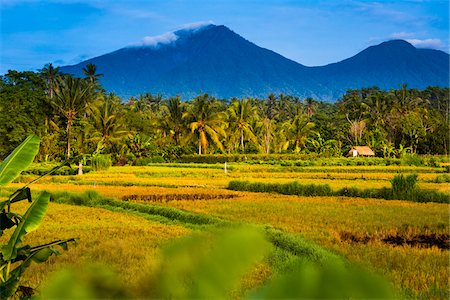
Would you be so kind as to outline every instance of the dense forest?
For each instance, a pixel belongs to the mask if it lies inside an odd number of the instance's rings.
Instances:
[[[383,91],[376,87],[349,91],[335,103],[326,103],[313,98],[303,99],[282,94],[278,95],[270,94],[264,99],[216,99],[206,94],[200,94],[194,99],[169,98],[148,94],[123,100],[102,88],[95,65],[87,65],[84,69],[85,78],[77,78],[60,72],[50,64],[38,72],[20,72],[11,70],[1,78],[0,93],[0,161],[29,134],[34,133],[41,137],[41,146],[37,160],[42,161],[61,160],[68,157],[109,156],[113,164],[142,164],[153,161],[173,160],[184,154],[237,153],[315,153],[321,156],[341,156],[346,154],[351,146],[368,145],[381,157],[398,157],[405,153],[430,154],[449,154],[449,88],[429,87],[424,90],[408,89],[406,85],[390,91]]]

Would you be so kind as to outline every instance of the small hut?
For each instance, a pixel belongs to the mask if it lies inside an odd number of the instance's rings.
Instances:
[[[351,157],[364,156],[373,156],[375,155],[371,148],[367,146],[353,146],[348,153],[347,156]]]

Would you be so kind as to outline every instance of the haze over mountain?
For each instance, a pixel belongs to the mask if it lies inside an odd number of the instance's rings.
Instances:
[[[235,33],[225,26],[208,24],[197,27],[187,28],[155,37],[145,38],[143,44],[126,47],[110,53],[84,61],[76,65],[61,67],[62,72],[82,76],[82,68],[89,63],[95,64],[99,73],[105,74],[101,81],[104,88],[125,98],[148,92],[165,96],[181,95],[185,101],[203,92],[220,98],[243,97],[266,97],[269,93],[293,95],[302,98],[311,97],[319,100],[334,101],[350,88],[377,86],[383,89],[393,89],[405,84],[412,88],[425,88],[431,85],[449,87],[449,55],[442,51],[427,49],[418,49],[405,41],[399,40],[388,41],[368,48],[354,56],[340,62],[318,67],[308,67],[284,57],[270,50],[259,47]]]

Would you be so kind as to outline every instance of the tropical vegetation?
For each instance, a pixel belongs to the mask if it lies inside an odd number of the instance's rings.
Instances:
[[[0,143],[0,159],[4,157],[26,137],[31,134],[37,134],[42,140],[42,146],[37,157],[38,161],[63,160],[72,156],[107,155],[113,164],[146,164],[153,161],[173,161],[184,155],[200,154],[316,154],[322,157],[337,157],[345,155],[351,146],[364,145],[371,147],[377,156],[388,158],[400,157],[407,153],[418,154],[448,154],[450,149],[448,135],[450,129],[449,88],[429,87],[424,90],[410,89],[405,85],[396,90],[384,91],[376,87],[354,90],[350,90],[335,103],[329,103],[309,98],[303,99],[286,95],[269,94],[266,99],[247,98],[219,99],[207,94],[201,94],[193,99],[182,99],[178,97],[164,98],[160,95],[145,94],[127,99],[122,99],[102,89],[100,81],[102,74],[97,74],[95,65],[87,65],[84,69],[85,78],[76,78],[67,74],[62,74],[49,63],[39,72],[24,72],[10,71],[0,79],[0,133],[3,137]]]

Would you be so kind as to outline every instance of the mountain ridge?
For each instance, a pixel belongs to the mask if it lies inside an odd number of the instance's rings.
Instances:
[[[311,97],[319,100],[334,101],[349,89],[376,85],[383,89],[397,88],[404,83],[413,88],[424,88],[429,85],[448,86],[449,79],[449,55],[443,51],[427,49],[417,49],[406,41],[398,40],[389,41],[367,48],[353,56],[338,62],[316,67],[308,67],[285,57],[271,50],[260,47],[239,35],[225,26],[209,24],[193,30],[182,29],[153,38],[147,38],[148,45],[133,45],[87,60],[75,65],[61,67],[62,72],[82,76],[82,68],[89,63],[95,64],[99,73],[103,73],[102,84],[106,90],[114,92],[124,98],[148,92],[165,96],[181,95],[186,101],[203,91],[219,98],[244,97],[265,97],[271,93],[277,94],[282,93],[297,96],[302,98]]]

